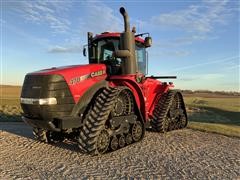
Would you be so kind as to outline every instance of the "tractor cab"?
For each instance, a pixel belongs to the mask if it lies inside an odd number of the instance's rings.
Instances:
[[[123,60],[124,59],[119,57],[115,56],[115,52],[121,49],[120,46],[120,33],[115,33],[105,32],[97,36],[93,37],[92,33],[88,33],[88,52],[89,64],[106,64],[108,73],[110,75],[119,75],[124,74],[123,71],[124,65]],[[149,46],[146,46],[146,41],[140,37],[136,36],[138,37],[135,37],[135,55],[136,69],[137,69],[136,73],[140,73],[146,75],[147,73],[147,53],[146,48]],[[86,48],[84,48],[83,53],[85,57],[86,55]]]

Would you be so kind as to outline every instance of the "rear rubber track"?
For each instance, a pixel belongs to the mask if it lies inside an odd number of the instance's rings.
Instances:
[[[160,100],[156,103],[155,108],[153,112],[153,118],[151,121],[151,126],[153,131],[160,132],[166,132],[171,130],[183,128],[187,126],[187,116],[185,106],[182,95],[179,91],[175,90],[169,90],[169,91],[161,95]],[[176,99],[175,99],[178,95],[180,106],[179,108],[182,113],[182,116],[181,114],[177,123],[177,121],[175,122],[171,121],[169,117],[169,112],[171,107]],[[185,118],[186,123],[182,124],[179,122],[183,120]],[[175,123],[177,124],[172,124]]]

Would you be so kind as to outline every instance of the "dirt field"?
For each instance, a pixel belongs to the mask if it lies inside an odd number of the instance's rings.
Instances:
[[[161,134],[147,132],[143,141],[112,153],[97,157],[92,157],[80,154],[77,147],[76,143],[67,141],[54,145],[38,143],[32,139],[31,128],[22,123],[17,123],[14,121],[21,121],[21,110],[19,102],[21,87],[0,85],[0,179],[76,179],[83,178],[100,177],[104,179],[116,179],[128,177],[137,177],[161,179],[191,179],[195,178],[200,179],[240,179],[240,139],[227,137],[226,136],[187,129]],[[195,123],[211,123],[211,125],[218,123],[228,127],[227,130],[232,132],[232,125],[239,131],[240,106],[239,96],[232,97],[227,95],[203,94],[192,94],[188,95],[184,94],[184,96],[187,107],[189,119]],[[226,134],[224,129],[223,133]]]
[[[175,131],[165,134],[152,133],[147,132],[143,141],[112,153],[109,153],[103,156],[98,156],[92,157],[80,154],[76,144],[68,141],[54,145],[39,143],[32,139],[31,129],[23,123],[6,123],[0,122],[0,179],[72,179],[98,177],[106,179],[132,177],[137,177],[163,179],[190,179],[194,178],[199,179],[235,179],[240,178],[240,139],[227,137],[220,135],[195,131],[188,129]]]

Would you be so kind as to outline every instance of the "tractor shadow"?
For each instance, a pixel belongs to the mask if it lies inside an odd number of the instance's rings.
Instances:
[[[187,109],[188,117],[189,121],[196,122],[211,123],[215,123],[229,125],[235,125],[240,126],[240,112],[228,111],[212,107],[200,106],[188,106]]]
[[[34,140],[35,141],[34,137],[32,133],[32,127],[29,126],[22,121],[20,115],[9,115],[1,113],[0,114],[0,132],[3,131],[16,135],[22,137]],[[71,151],[78,152],[79,152],[78,145],[77,147],[77,142],[72,141],[68,140],[64,140],[63,142],[54,143],[50,143],[48,144],[57,147],[55,148],[60,148]]]
[[[3,131],[19,136],[27,138],[33,139],[32,133],[31,131],[31,127],[29,127],[23,122],[4,121],[4,123],[1,119],[0,124],[0,132]]]
[[[55,147],[70,151],[75,152],[76,152],[80,153],[77,143],[78,142],[74,142],[69,140],[64,140],[63,142],[53,143],[48,144],[54,146],[55,146]]]

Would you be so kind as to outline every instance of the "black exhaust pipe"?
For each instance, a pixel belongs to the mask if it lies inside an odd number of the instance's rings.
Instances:
[[[130,30],[130,26],[129,17],[125,9],[126,8],[121,7],[119,10],[123,17],[124,21],[124,30],[125,30],[120,36],[120,50],[116,50],[115,52],[115,56],[121,58],[122,60],[122,74],[136,74],[137,70],[137,64],[135,56],[135,37],[134,32],[131,32]]]
[[[128,12],[126,12],[124,7],[121,7],[119,10],[122,15],[124,19],[124,24],[125,32],[130,32],[130,28],[129,17],[127,13]]]

